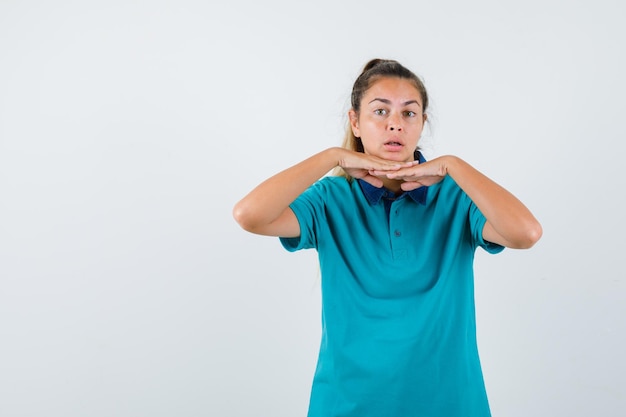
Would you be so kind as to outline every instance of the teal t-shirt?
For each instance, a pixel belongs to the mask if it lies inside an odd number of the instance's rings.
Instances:
[[[473,261],[476,248],[481,247],[492,253],[500,252],[504,247],[482,240],[482,230],[486,219],[470,199],[450,177],[428,188],[421,202],[409,197],[407,192],[393,201],[369,201],[358,181],[349,181],[342,177],[324,177],[297,198],[290,206],[299,220],[301,235],[297,238],[280,238],[284,247],[291,251],[314,247],[318,252],[321,272],[322,308],[322,340],[310,398],[308,417],[487,417],[490,413],[477,349],[473,279]]]

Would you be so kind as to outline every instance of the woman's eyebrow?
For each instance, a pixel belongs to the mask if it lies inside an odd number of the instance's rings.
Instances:
[[[391,101],[387,99],[381,98],[375,98],[368,103],[369,104],[370,104],[375,101],[379,101],[385,104],[391,105]],[[420,103],[416,100],[411,100],[404,102],[403,105],[406,106],[410,104],[416,104],[420,107],[421,107]]]

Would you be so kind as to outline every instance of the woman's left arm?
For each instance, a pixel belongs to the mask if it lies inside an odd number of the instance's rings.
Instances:
[[[403,180],[402,189],[406,191],[426,185],[430,185],[440,181],[447,175],[451,176],[459,186],[472,200],[487,219],[483,231],[483,238],[487,241],[503,245],[510,248],[523,249],[532,247],[542,236],[542,227],[527,207],[511,193],[481,173],[466,162],[456,156],[443,156],[421,164],[399,170],[393,173],[385,173],[386,177]]]

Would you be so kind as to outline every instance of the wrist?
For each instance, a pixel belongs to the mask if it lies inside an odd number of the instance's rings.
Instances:
[[[443,175],[449,175],[453,177],[455,173],[459,170],[460,166],[462,163],[461,159],[453,155],[446,155],[441,158],[443,159],[442,164]]]
[[[343,167],[345,158],[346,158],[345,151],[346,153],[346,149],[341,147],[331,147],[326,150],[333,164],[333,168]]]

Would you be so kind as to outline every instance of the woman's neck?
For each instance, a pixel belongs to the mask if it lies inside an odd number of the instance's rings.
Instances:
[[[381,178],[383,182],[383,186],[397,195],[399,195],[403,193],[404,192],[401,188],[402,181],[389,179],[385,178]]]

